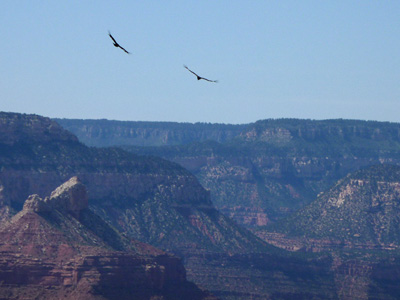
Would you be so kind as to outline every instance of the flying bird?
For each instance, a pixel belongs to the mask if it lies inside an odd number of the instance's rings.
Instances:
[[[187,67],[185,64],[184,66],[186,69],[197,77],[197,80],[205,80],[210,82],[214,82],[216,83],[219,81],[217,80],[212,80],[202,77],[198,75]]]
[[[130,54],[130,52],[129,52],[124,48],[118,44],[118,43],[113,37],[109,31],[108,34],[112,40],[113,41],[113,45],[116,47],[121,49],[128,54]]]

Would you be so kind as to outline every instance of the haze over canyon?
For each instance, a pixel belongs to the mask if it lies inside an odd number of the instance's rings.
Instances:
[[[5,298],[31,297],[36,298],[104,299],[127,298],[134,293],[138,299],[352,299],[395,299],[400,296],[399,279],[399,248],[400,224],[398,215],[400,188],[400,125],[395,123],[337,120],[316,121],[291,119],[265,120],[243,125],[159,122],[124,122],[120,121],[51,119],[35,115],[0,113],[1,210],[0,247],[2,284],[0,294]]]

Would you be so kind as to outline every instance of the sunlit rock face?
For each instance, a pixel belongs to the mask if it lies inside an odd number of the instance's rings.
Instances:
[[[376,165],[350,174],[337,182],[332,188],[319,195],[317,199],[303,209],[294,214],[280,225],[277,229],[294,236],[336,240],[345,243],[358,245],[373,249],[377,247],[391,249],[399,248],[400,226],[400,167],[389,165]]]
[[[213,299],[213,297],[187,281],[184,267],[179,259],[153,247],[125,237],[116,231],[88,209],[86,189],[76,176],[72,178],[54,190],[49,197],[43,199],[36,195],[29,196],[20,212],[13,217],[10,222],[0,230],[0,278],[2,282],[0,293],[1,298],[48,299],[180,299],[186,298],[201,299]]]
[[[23,208],[24,211],[42,212],[46,212],[50,211],[54,209],[61,211],[65,211],[73,214],[77,217],[79,217],[79,212],[84,209],[88,208],[88,201],[86,187],[81,183],[79,179],[75,176],[60,186],[55,190],[51,193],[50,197],[43,199],[36,194],[29,196],[25,202]]]

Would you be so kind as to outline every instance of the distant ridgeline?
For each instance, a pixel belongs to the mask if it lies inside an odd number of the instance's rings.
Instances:
[[[154,122],[115,121],[102,119],[98,120],[60,119],[53,119],[66,129],[76,135],[85,145],[101,147],[126,145],[149,146],[174,145],[186,144],[197,141],[214,140],[220,142],[224,142],[231,139],[239,134],[245,127],[245,125],[228,125],[222,124],[200,123]]]
[[[274,119],[261,120],[254,123],[237,125],[227,124],[196,123],[160,122],[130,121],[119,121],[102,119],[98,120],[66,119],[53,119],[60,125],[78,137],[80,141],[88,145],[97,147],[129,145],[138,146],[158,146],[181,145],[210,140],[220,143],[225,143],[234,139],[238,141],[255,141],[268,143],[270,147],[275,145],[279,148],[293,146],[303,146],[302,143],[325,143],[334,144],[338,143],[342,146],[347,145],[371,148],[370,144],[362,144],[366,141],[385,142],[400,142],[400,123],[338,119],[330,120]],[[384,151],[391,145],[387,144],[379,144],[379,148]]]
[[[313,200],[321,192],[327,189],[339,179],[354,171],[366,166],[383,163],[390,164],[400,164],[400,124],[396,123],[337,119],[331,120],[267,119],[244,125],[205,124],[201,123],[128,122],[100,120],[78,120],[56,119],[62,126],[77,135],[80,140],[88,145],[97,146],[120,146],[127,150],[137,154],[158,156],[178,163],[196,175],[202,185],[211,191],[212,201],[217,208],[241,224],[248,226],[262,226],[286,216]]]

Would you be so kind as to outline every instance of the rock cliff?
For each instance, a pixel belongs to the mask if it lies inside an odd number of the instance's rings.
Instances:
[[[381,247],[393,249],[400,248],[399,240],[400,236],[400,167],[389,165],[376,165],[350,174],[337,182],[335,186],[319,195],[317,199],[309,205],[295,213],[287,219],[273,226],[280,232],[295,236],[299,236],[317,239],[335,239],[344,243],[365,244],[365,247]]]
[[[85,187],[76,176],[74,176],[51,193],[50,197],[46,197],[44,200],[36,194],[29,196],[25,202],[23,206],[23,211],[32,211],[38,213],[43,212],[47,212],[55,209],[59,211],[65,211],[74,215],[78,218],[80,211],[88,207],[88,201],[86,189]]]
[[[164,122],[145,122],[123,121],[98,120],[60,119],[53,119],[58,123],[68,130],[73,133],[83,142],[87,145],[101,147],[127,145],[152,146],[186,144],[197,141],[213,140],[219,142],[223,142],[231,139],[240,134],[241,130],[247,125],[231,125],[221,124],[199,123],[192,124],[188,123]]]
[[[184,268],[180,260],[153,247],[125,237],[113,229],[88,209],[85,188],[75,176],[56,189],[50,196],[43,199],[36,195],[30,196],[25,202],[23,210],[13,217],[10,222],[0,230],[0,279],[2,283],[0,287],[0,297],[10,299],[133,299],[181,299],[185,298],[204,299],[213,299],[210,295],[187,281]]]
[[[211,191],[212,201],[217,208],[241,224],[253,228],[281,219],[307,204],[321,192],[327,189],[342,177],[365,166],[382,163],[391,164],[400,164],[400,125],[395,123],[374,122],[345,120],[328,120],[322,121],[283,119],[258,121],[243,128],[242,132],[233,139],[222,143],[212,142],[193,143],[189,145],[183,145],[156,147],[139,147],[127,146],[123,148],[138,154],[149,154],[159,156],[178,163],[192,172],[204,187]]]
[[[352,173],[340,180],[330,189],[320,194],[313,202],[289,217],[274,224],[258,230],[258,234],[267,241],[279,247],[294,251],[331,253],[333,260],[331,267],[334,274],[339,299],[397,299],[400,295],[400,287],[394,283],[400,279],[400,246],[399,242],[400,228],[399,214],[400,192],[400,167],[391,165],[375,165]]]

